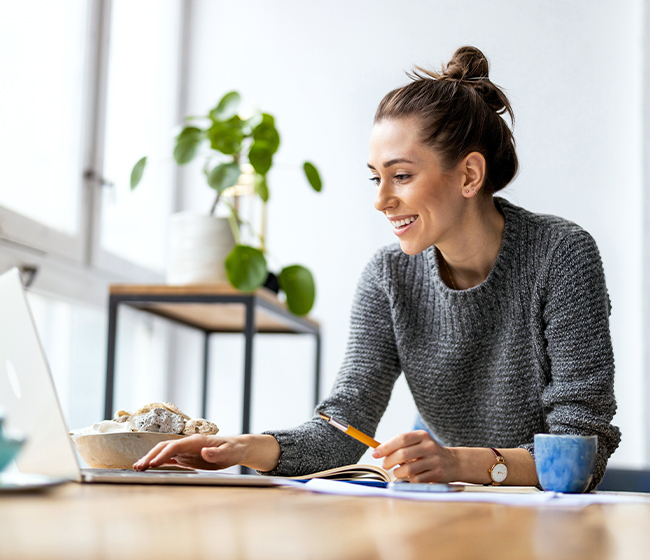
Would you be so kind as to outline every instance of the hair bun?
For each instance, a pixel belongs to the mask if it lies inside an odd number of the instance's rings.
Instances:
[[[470,46],[463,46],[456,50],[448,64],[443,67],[442,75],[449,78],[462,81],[467,80],[472,80],[489,79],[489,63],[486,57],[478,48]]]
[[[499,114],[508,113],[514,125],[514,114],[507,98],[501,89],[489,79],[489,63],[486,57],[478,48],[471,46],[463,46],[456,50],[448,64],[443,66],[439,79],[457,82],[473,89],[493,111]]]

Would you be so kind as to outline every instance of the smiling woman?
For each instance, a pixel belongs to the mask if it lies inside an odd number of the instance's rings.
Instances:
[[[608,459],[620,442],[620,430],[610,424],[616,408],[613,391],[614,368],[609,326],[610,306],[599,252],[592,237],[579,226],[560,218],[534,214],[492,195],[513,180],[518,166],[513,135],[501,115],[512,111],[504,93],[489,80],[488,61],[477,48],[463,46],[440,73],[417,70],[411,83],[387,94],[378,108],[371,137],[369,167],[377,187],[375,207],[388,218],[400,245],[381,249],[367,266],[359,282],[352,313],[348,350],[332,392],[317,409],[373,436],[388,403],[396,379],[403,371],[420,414],[436,438],[423,430],[401,434],[378,446],[372,454],[398,477],[415,482],[464,482],[520,485],[538,485],[534,459],[534,435],[541,432],[598,436],[598,452],[591,489],[602,479]],[[220,468],[240,463],[272,475],[302,475],[359,461],[366,447],[325,423],[317,416],[297,428],[237,437],[185,440],[183,451]],[[173,442],[138,462],[138,468],[160,465],[177,453],[180,444]]]

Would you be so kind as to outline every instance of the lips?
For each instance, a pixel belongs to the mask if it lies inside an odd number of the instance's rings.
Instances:
[[[398,236],[405,234],[417,222],[418,216],[416,215],[409,216],[397,216],[393,219],[389,218],[389,220],[393,228],[394,233]]]
[[[391,224],[394,228],[397,228],[402,227],[411,223],[416,220],[418,216],[414,215],[415,216],[406,216],[405,218],[397,219],[393,219],[389,218],[389,220]]]

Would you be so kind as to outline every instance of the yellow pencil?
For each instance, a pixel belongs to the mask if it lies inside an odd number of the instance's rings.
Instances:
[[[349,425],[336,420],[324,413],[319,411],[319,414],[321,418],[330,424],[348,435],[370,447],[375,448],[381,444],[364,433]]]

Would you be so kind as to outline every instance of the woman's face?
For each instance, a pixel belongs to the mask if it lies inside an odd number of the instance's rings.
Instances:
[[[437,246],[453,236],[454,227],[461,220],[464,207],[462,189],[465,179],[464,175],[458,168],[443,172],[437,153],[420,141],[418,121],[412,118],[384,120],[373,126],[370,141],[370,154],[368,166],[372,173],[372,179],[377,185],[375,203],[375,208],[386,216],[399,239],[402,251],[410,255],[418,254],[433,245]]]

